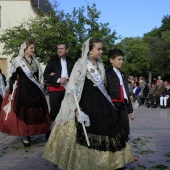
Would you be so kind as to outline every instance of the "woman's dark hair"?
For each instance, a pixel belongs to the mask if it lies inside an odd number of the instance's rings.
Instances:
[[[102,43],[102,41],[100,39],[96,38],[91,38],[89,42],[89,50],[90,52],[93,48],[95,43]]]

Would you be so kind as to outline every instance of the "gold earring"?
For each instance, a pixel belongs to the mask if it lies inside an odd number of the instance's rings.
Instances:
[[[93,56],[91,53],[90,54],[89,58],[92,58]]]

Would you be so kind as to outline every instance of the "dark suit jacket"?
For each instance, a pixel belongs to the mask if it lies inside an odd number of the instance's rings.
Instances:
[[[113,67],[111,67],[107,70],[106,71],[106,76],[107,84],[107,88],[108,94],[109,94],[111,98],[118,99],[119,101],[120,97],[120,83],[119,79],[117,75],[113,69]],[[133,111],[132,105],[130,99],[129,95],[130,97],[130,95],[128,87],[128,80],[123,72],[121,72],[124,85],[128,98],[128,104],[127,102],[128,109],[128,113],[132,113]]]
[[[57,56],[51,58],[46,66],[44,73],[44,80],[47,81],[47,84],[53,86],[57,87],[58,85],[59,87],[60,83],[57,83],[57,81],[60,77],[61,78],[62,67],[61,64],[61,59]],[[74,63],[71,58],[67,57],[66,56],[66,61],[68,74],[69,78],[74,65]],[[50,75],[51,72],[54,72],[55,74],[54,76]]]
[[[143,97],[147,97],[149,92],[149,88],[146,84],[143,89]]]
[[[162,96],[169,95],[170,97],[170,89],[166,88],[165,89],[162,93]]]

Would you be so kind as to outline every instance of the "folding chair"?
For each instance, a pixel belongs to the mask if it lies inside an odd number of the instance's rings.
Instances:
[[[144,107],[146,103],[150,94],[149,92],[145,100],[144,105]]]

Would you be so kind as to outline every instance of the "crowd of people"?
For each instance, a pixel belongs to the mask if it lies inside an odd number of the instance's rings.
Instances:
[[[123,169],[126,165],[134,160],[128,138],[130,133],[129,119],[134,120],[135,116],[134,110],[132,106],[135,101],[142,103],[144,97],[148,99],[148,108],[152,103],[154,107],[158,97],[160,98],[160,106],[166,108],[169,95],[169,88],[170,84],[167,81],[166,88],[162,80],[157,80],[155,85],[150,86],[143,77],[137,78],[130,76],[127,78],[121,69],[125,55],[120,49],[113,49],[108,52],[109,69],[105,70],[101,57],[103,52],[103,44],[101,40],[97,38],[90,38],[83,43],[82,50],[82,55],[75,64],[68,56],[69,49],[67,43],[63,42],[57,44],[57,54],[50,59],[45,68],[43,73],[39,62],[34,55],[35,47],[34,43],[30,41],[21,44],[18,56],[13,59],[5,82],[0,73],[1,92],[2,102],[0,116],[0,132],[15,136],[22,136],[22,142],[25,147],[31,147],[31,140],[30,136],[42,134],[45,134],[47,141],[43,154],[43,158],[58,165],[59,169],[80,170],[105,169],[109,170],[116,169]],[[50,111],[49,111],[44,91],[44,81],[48,91],[49,97]]]
[[[136,101],[140,104],[138,105],[146,104],[147,106],[145,107],[150,108],[157,108],[159,105],[160,107],[165,109],[170,106],[170,81],[165,80],[163,81],[160,75],[156,78],[153,78],[153,79],[152,83],[150,83],[142,76],[139,77],[139,78],[131,76],[128,77],[129,89],[131,95],[134,99]]]

